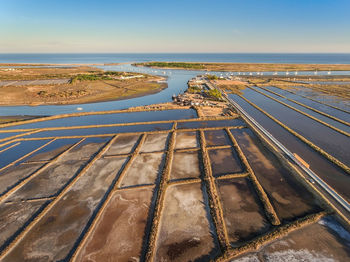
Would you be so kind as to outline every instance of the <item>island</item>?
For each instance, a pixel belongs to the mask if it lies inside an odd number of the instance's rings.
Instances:
[[[346,71],[350,70],[350,64],[295,64],[273,63],[217,63],[205,62],[201,63],[197,62],[163,62],[153,61],[155,62],[134,63],[133,66],[142,66],[154,68],[171,69],[193,70],[214,71],[226,71],[245,72],[258,71],[262,72],[287,71],[335,71]]]

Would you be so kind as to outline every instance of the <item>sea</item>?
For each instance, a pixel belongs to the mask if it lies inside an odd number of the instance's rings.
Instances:
[[[72,63],[116,63],[137,62],[158,61],[213,62],[228,62],[251,63],[310,63],[333,64],[350,64],[350,53],[118,53],[81,53],[77,54],[71,53],[61,53],[57,54],[53,53],[29,54],[14,54],[0,54],[0,63],[59,63],[63,64]]]

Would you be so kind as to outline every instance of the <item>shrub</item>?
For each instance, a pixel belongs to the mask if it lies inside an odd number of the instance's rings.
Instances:
[[[216,89],[212,89],[207,92],[207,93],[209,96],[218,100],[221,100],[222,97],[221,92]]]
[[[207,79],[212,80],[216,80],[219,78],[215,75],[207,75]]]

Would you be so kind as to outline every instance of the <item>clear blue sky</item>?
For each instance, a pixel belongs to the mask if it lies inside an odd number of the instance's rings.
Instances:
[[[33,52],[200,52],[350,52],[350,0],[188,0],[121,0],[95,0],[0,0],[0,53]]]

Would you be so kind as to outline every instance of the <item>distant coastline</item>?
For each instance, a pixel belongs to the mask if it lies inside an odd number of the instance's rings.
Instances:
[[[155,62],[136,63],[132,65],[137,66],[142,66],[159,69],[169,69],[192,70],[215,71],[226,71],[245,72],[258,71],[262,72],[285,71],[350,71],[350,64],[292,64],[270,63],[223,63],[207,62],[203,63],[193,62],[167,62],[153,61]]]

